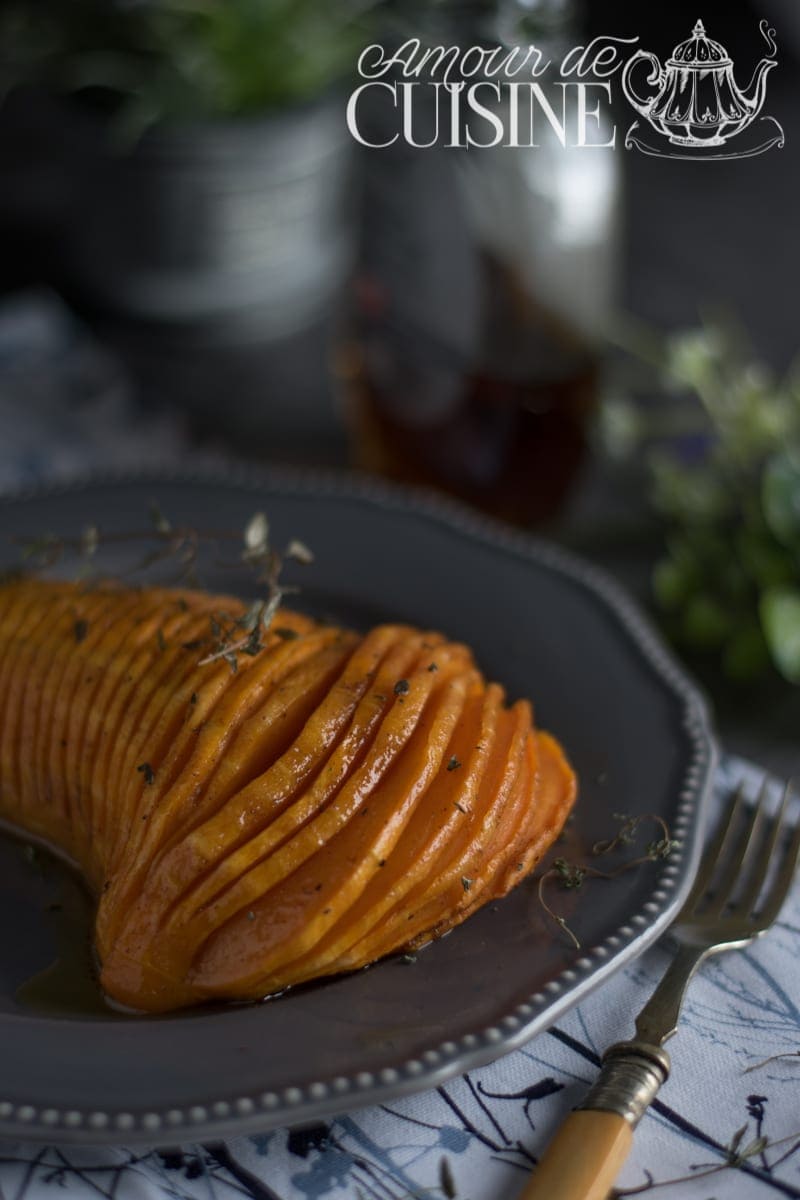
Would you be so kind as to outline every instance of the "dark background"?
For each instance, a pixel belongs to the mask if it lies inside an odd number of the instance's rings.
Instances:
[[[641,48],[654,51],[664,62],[677,42],[687,38],[699,17],[711,37],[723,43],[734,60],[736,81],[745,89],[758,61],[767,53],[758,25],[765,17],[776,29],[779,65],[770,73],[764,112],[782,122],[786,145],[757,158],[728,162],[681,162],[622,152],[624,216],[622,308],[658,328],[690,327],[710,307],[727,309],[740,320],[760,357],[783,370],[798,352],[798,280],[800,260],[800,4],[793,0],[676,0],[668,5],[632,3],[628,0],[587,0],[583,7],[585,35],[639,36]],[[37,113],[23,112],[13,98],[0,115],[0,296],[39,282],[60,288],[59,251],[62,221],[69,208],[71,147],[48,148]],[[721,725],[729,744],[787,773],[797,768],[796,732],[800,721],[800,702],[785,690],[774,697],[717,694]],[[563,537],[619,575],[643,599],[652,555],[651,529],[637,534],[635,519],[623,534],[601,532],[606,503],[620,505],[596,479],[590,481]],[[632,115],[623,100],[617,124],[622,137]],[[331,447],[331,461],[345,460],[343,444]],[[223,391],[231,385],[223,367],[218,384]],[[589,511],[592,518],[582,529],[580,520]]]
[[[731,3],[724,0],[678,0],[669,4],[633,4],[620,0],[602,0],[587,7],[587,28],[592,35],[609,32],[622,36],[640,35],[640,45],[665,61],[676,42],[688,37],[699,16],[709,35],[724,45],[735,62],[735,80],[744,89],[765,47],[757,26],[766,17],[776,30],[778,65],[770,74],[763,114],[771,114],[784,126],[786,145],[759,158],[729,162],[691,163],[653,159],[637,154],[626,154],[626,232],[625,295],[631,310],[661,325],[691,325],[705,305],[725,303],[743,320],[760,352],[777,365],[786,365],[798,351],[797,273],[800,266],[800,58],[800,4],[786,3],[785,10],[767,3]],[[792,33],[781,18],[791,12],[794,21]]]
[[[701,17],[709,35],[724,44],[735,63],[735,79],[745,88],[765,46],[757,26],[766,17],[776,31],[778,66],[770,73],[763,114],[773,115],[785,129],[785,147],[746,161],[694,163],[625,154],[623,307],[659,327],[691,327],[706,310],[724,307],[741,323],[758,354],[779,371],[789,366],[800,353],[800,321],[797,297],[800,268],[800,4],[732,3],[721,0],[676,0],[668,5],[633,5],[622,0],[602,0],[589,6],[586,29],[591,35],[612,32],[621,36],[640,34],[640,45],[664,60],[678,41],[688,37],[696,20]],[[800,724],[800,705],[793,694],[727,690],[714,675],[704,681],[714,695],[718,723],[728,745],[787,774],[797,774],[800,758],[796,735]],[[577,538],[581,551],[591,553],[625,580],[640,597],[647,593],[647,550],[638,536],[605,539],[594,531]]]
[[[687,37],[699,16],[710,35],[723,43],[734,60],[736,81],[744,88],[766,48],[757,26],[766,17],[777,30],[778,66],[770,73],[765,108],[783,124],[787,145],[755,160],[699,163],[651,159],[636,153],[625,154],[625,255],[623,301],[630,310],[662,326],[691,325],[706,303],[728,303],[750,330],[757,348],[775,364],[786,364],[797,350],[797,273],[800,266],[800,6],[792,0],[731,3],[727,0],[677,0],[667,5],[632,3],[628,0],[594,0],[583,5],[585,34],[640,35],[640,45],[665,60],[677,42]],[[0,292],[41,280],[58,285],[58,233],[69,182],[41,161],[40,131],[30,117],[21,123],[0,119]],[[620,111],[620,128],[623,133],[631,110]]]

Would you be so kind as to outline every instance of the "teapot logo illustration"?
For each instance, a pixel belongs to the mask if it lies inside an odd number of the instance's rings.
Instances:
[[[737,85],[734,78],[734,64],[723,45],[708,36],[702,20],[698,20],[689,39],[678,44],[664,66],[651,51],[637,51],[626,64],[622,76],[622,86],[627,99],[656,134],[656,138],[636,120],[628,131],[624,145],[650,155],[685,158],[735,158],[750,157],[784,145],[784,130],[773,117],[759,117],[765,100],[767,76],[777,63],[775,33],[764,20],[759,29],[770,51],[757,65],[752,78],[744,92]],[[651,93],[648,97],[641,95],[634,82],[634,75],[638,76],[638,87],[646,81]],[[651,71],[645,81],[640,68],[646,62]],[[746,138],[740,137],[749,127],[752,133]]]

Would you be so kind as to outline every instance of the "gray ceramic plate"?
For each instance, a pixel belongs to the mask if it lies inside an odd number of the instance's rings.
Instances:
[[[561,737],[580,775],[581,794],[566,853],[578,852],[612,832],[614,812],[661,814],[680,843],[670,858],[577,893],[558,892],[555,898],[582,942],[576,951],[545,917],[531,880],[422,952],[412,964],[392,959],[356,974],[295,991],[262,1004],[139,1019],[102,1010],[84,988],[64,976],[65,1005],[48,1013],[27,982],[59,955],[63,912],[53,907],[54,879],[7,839],[0,855],[0,1135],[58,1141],[156,1143],[221,1136],[312,1119],[434,1085],[524,1043],[659,935],[677,909],[696,865],[700,813],[715,755],[702,700],[633,606],[602,574],[562,552],[441,502],[368,483],[284,473],[268,475],[104,481],[0,501],[0,568],[16,558],[7,535],[74,534],[95,521],[108,531],[145,528],[147,504],[153,497],[175,523],[242,529],[255,509],[268,511],[277,543],[298,536],[316,551],[315,563],[303,569],[300,607],[359,626],[396,618],[438,628],[471,644],[486,674],[505,683],[510,694],[534,697],[539,723]],[[235,588],[229,568],[211,560],[203,576],[208,587]],[[66,989],[78,988],[68,1006]]]

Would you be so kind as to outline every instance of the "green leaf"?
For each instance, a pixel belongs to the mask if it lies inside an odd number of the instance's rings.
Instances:
[[[756,679],[766,671],[770,663],[770,653],[762,629],[757,625],[749,625],[734,632],[723,651],[723,668],[727,676],[735,681],[746,682]]]
[[[711,595],[700,593],[691,598],[685,610],[683,626],[683,636],[688,644],[697,650],[712,650],[720,648],[725,642],[731,631],[732,622],[730,614],[724,606]]]
[[[656,510],[671,519],[691,524],[712,523],[729,515],[732,510],[733,500],[725,481],[706,466],[687,466],[677,461],[663,451],[655,451],[650,455],[649,462],[651,478],[651,499]]]
[[[606,453],[613,459],[623,461],[634,454],[643,440],[645,429],[645,422],[641,408],[628,400],[616,397],[608,397],[603,402],[599,415],[599,435]]]
[[[0,6],[0,94],[24,81],[45,81],[59,90],[74,91],[93,83],[113,90],[124,100],[121,128],[127,137],[156,122],[258,113],[316,96],[353,73],[358,52],[370,39],[370,12],[376,0],[219,0],[152,0],[112,4],[105,0],[70,0],[69,5],[48,0],[32,5],[24,0],[5,0]]]
[[[692,329],[681,331],[670,336],[666,343],[666,379],[674,386],[692,389],[702,393],[710,381],[716,380],[725,352],[725,347],[720,332],[715,329]]]
[[[764,593],[760,602],[760,612],[762,625],[772,658],[779,671],[792,683],[800,683],[800,589],[789,587],[775,587]]]
[[[658,562],[654,568],[652,584],[655,597],[662,608],[669,611],[673,611],[679,608],[687,598],[693,585],[693,580],[691,574],[682,563],[671,558],[666,558]]]
[[[744,569],[759,589],[767,589],[775,586],[792,583],[796,577],[797,573],[794,557],[786,547],[778,543],[769,530],[744,528],[739,531],[736,541],[736,547],[738,559]]]
[[[762,503],[765,519],[772,533],[784,544],[797,544],[800,540],[800,453],[794,448],[774,455],[767,464],[764,473],[762,492]]]

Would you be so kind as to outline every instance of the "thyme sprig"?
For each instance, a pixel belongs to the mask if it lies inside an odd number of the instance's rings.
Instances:
[[[789,1149],[769,1166],[771,1170],[800,1148],[800,1131],[774,1141],[765,1136],[757,1136],[742,1146],[747,1130],[746,1124],[734,1133],[728,1145],[724,1147],[725,1158],[720,1163],[698,1164],[691,1167],[689,1172],[681,1176],[657,1181],[649,1170],[644,1168],[645,1182],[637,1186],[629,1188],[613,1188],[610,1194],[610,1200],[623,1200],[623,1198],[641,1195],[664,1187],[685,1183],[712,1176],[731,1169],[740,1169],[747,1164],[749,1160],[762,1154],[769,1149],[775,1149],[788,1143],[794,1143]]]
[[[224,659],[235,673],[238,668],[238,653],[254,658],[263,648],[263,633],[269,630],[285,596],[298,590],[282,583],[280,579],[284,559],[291,558],[306,566],[313,562],[313,554],[305,544],[297,539],[292,539],[283,554],[271,546],[269,523],[264,512],[257,512],[245,527],[242,560],[255,571],[257,583],[266,590],[266,596],[255,601],[243,615],[229,623],[225,629],[217,617],[211,617],[211,631],[214,642],[213,648],[198,664],[202,666]]]
[[[556,858],[548,870],[538,878],[538,899],[545,912],[561,929],[577,949],[581,949],[581,942],[562,915],[555,911],[545,898],[545,889],[550,880],[565,890],[579,890],[587,878],[611,880],[646,863],[668,858],[676,844],[672,838],[667,824],[661,816],[651,813],[632,816],[621,813],[613,813],[613,819],[619,823],[619,828],[613,837],[595,842],[591,848],[591,855],[596,858],[605,856],[621,848],[633,844],[637,833],[643,823],[654,822],[660,835],[649,842],[642,853],[623,862],[611,870],[602,870],[589,863],[573,863],[562,857]]]
[[[178,569],[177,584],[199,587],[198,560],[201,546],[236,541],[241,545],[239,561],[253,572],[261,594],[240,617],[223,612],[210,614],[208,636],[185,645],[186,649],[206,650],[198,665],[205,666],[223,659],[234,673],[238,670],[240,655],[254,658],[264,647],[264,634],[269,630],[285,596],[298,590],[282,582],[281,575],[286,560],[291,559],[303,565],[313,563],[314,555],[300,539],[292,538],[282,553],[272,543],[266,513],[257,512],[248,520],[243,532],[226,529],[201,530],[173,523],[154,500],[149,507],[150,527],[141,531],[103,532],[97,523],[86,526],[78,537],[64,539],[48,532],[34,540],[15,538],[28,569],[47,570],[56,566],[71,554],[78,556],[82,578],[94,569],[94,561],[100,546],[116,546],[140,542],[156,542],[130,570],[117,573],[116,579],[134,575],[166,562],[177,563]],[[294,631],[284,629],[275,631],[279,636],[290,638]],[[86,633],[76,625],[76,640]],[[159,648],[164,649],[162,633]]]
[[[762,1068],[775,1062],[791,1059],[800,1059],[800,1049],[793,1051],[789,1051],[772,1055],[767,1058],[748,1067],[743,1072],[743,1074],[748,1074]]]
[[[188,527],[176,527],[167,519],[156,502],[151,502],[149,509],[150,528],[119,532],[102,532],[97,524],[88,524],[78,537],[59,537],[49,532],[32,539],[13,536],[12,541],[20,546],[22,559],[32,570],[48,570],[60,564],[71,554],[77,556],[81,564],[80,574],[84,576],[91,567],[101,546],[117,546],[139,542],[156,542],[155,547],[150,549],[129,570],[120,572],[119,578],[145,571],[162,562],[171,560],[179,565],[179,582],[185,582],[193,576],[201,542],[222,541],[241,534],[234,535],[229,531],[201,531]]]

